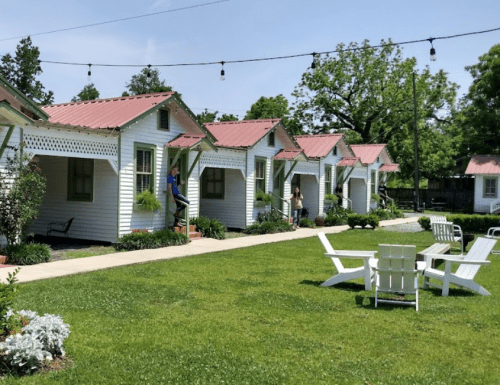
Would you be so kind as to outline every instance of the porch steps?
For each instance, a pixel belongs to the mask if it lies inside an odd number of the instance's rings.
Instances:
[[[196,231],[196,226],[194,225],[190,225],[189,228],[189,238],[192,240],[200,239],[202,238],[202,234],[201,233]],[[185,226],[179,227],[181,226],[174,226],[173,229],[173,231],[179,233],[186,234],[186,228]]]

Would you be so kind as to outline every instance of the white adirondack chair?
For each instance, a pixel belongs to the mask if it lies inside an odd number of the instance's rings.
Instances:
[[[415,307],[418,312],[418,280],[419,272],[423,271],[426,262],[417,262],[417,269],[415,269],[416,250],[416,246],[410,245],[386,245],[380,244],[379,250],[378,260],[371,262],[375,275],[375,308],[377,308],[379,302],[394,304],[411,305]],[[415,295],[415,301],[392,299],[379,299],[379,292],[394,294]]]
[[[461,242],[461,252],[463,255],[464,247],[463,238],[463,234],[459,225],[455,225],[451,222],[431,222],[431,227],[433,234],[434,239],[440,242]]]
[[[430,215],[430,224],[438,222],[439,223],[447,222],[447,220],[445,216]]]
[[[359,278],[364,278],[365,282],[365,290],[370,291],[372,287],[372,279],[373,273],[370,267],[369,261],[375,257],[376,251],[363,251],[341,250],[334,250],[327,238],[323,232],[316,233],[326,251],[325,256],[330,257],[338,272],[339,273],[321,284],[321,286],[331,286],[346,281]],[[344,268],[340,259],[341,258],[360,259],[364,259],[364,265],[356,268]]]
[[[463,256],[436,254],[424,254],[426,265],[424,273],[424,280],[423,287],[426,288],[429,286],[441,287],[438,285],[430,283],[428,279],[432,278],[442,282],[442,296],[448,296],[450,283],[464,287],[483,295],[491,295],[488,291],[474,281],[475,276],[482,265],[486,265],[491,262],[486,260],[497,241],[494,239],[488,239],[479,237],[475,242],[467,254]],[[445,270],[443,271],[431,268],[431,259],[441,259],[445,260]],[[451,263],[461,264],[455,273],[451,272]]]

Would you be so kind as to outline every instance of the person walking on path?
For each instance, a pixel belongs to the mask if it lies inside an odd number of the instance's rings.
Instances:
[[[180,194],[179,190],[177,186],[177,181],[176,177],[178,172],[177,166],[172,166],[170,173],[167,179],[168,189],[168,193],[170,194],[172,201],[177,207],[175,213],[173,214],[176,220],[175,222],[178,222],[178,219],[181,215],[182,210],[184,210],[186,206],[179,201],[187,203],[185,204],[190,204],[190,201],[181,194]],[[184,185],[186,183],[181,179],[180,185]]]
[[[381,198],[382,208],[387,208],[387,200],[388,196],[387,193],[387,189],[383,180],[381,180],[378,189],[378,193]]]
[[[336,188],[335,191],[335,195],[337,195],[338,199],[338,205],[339,207],[343,205],[343,196],[342,192],[343,192],[342,188],[342,184],[340,183],[338,183]]]
[[[300,218],[303,206],[303,197],[300,191],[299,187],[296,187],[293,194],[288,198],[292,201],[293,215],[293,227],[298,229],[299,227],[300,229]]]

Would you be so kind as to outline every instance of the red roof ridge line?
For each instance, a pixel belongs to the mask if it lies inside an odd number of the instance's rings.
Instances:
[[[213,125],[232,124],[248,123],[267,122],[277,122],[281,120],[281,118],[271,118],[269,119],[259,119],[251,120],[253,119],[247,120],[230,121],[216,122],[207,122],[203,124],[207,125]]]
[[[330,134],[307,134],[297,135],[293,135],[294,138],[313,138],[319,137],[338,136],[342,136],[345,134],[336,133],[332,133]]]

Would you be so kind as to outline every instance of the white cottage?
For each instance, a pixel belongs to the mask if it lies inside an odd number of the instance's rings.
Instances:
[[[218,219],[231,228],[243,228],[255,222],[259,212],[264,210],[255,200],[256,192],[260,190],[274,195],[274,206],[287,215],[289,208],[288,196],[291,190],[292,173],[298,163],[303,163],[307,158],[294,140],[287,132],[280,119],[264,119],[223,122],[205,123],[206,127],[215,138],[215,144],[219,152],[206,152],[202,154],[198,167],[201,176],[200,215]]]
[[[42,107],[41,111],[48,120],[41,119],[31,122],[17,122],[7,145],[14,146],[25,143],[24,150],[32,154],[47,179],[47,191],[37,219],[32,226],[34,234],[45,234],[48,222],[59,221],[63,222],[75,217],[68,236],[75,238],[111,242],[134,229],[163,229],[170,218],[165,182],[170,164],[179,164],[181,178],[187,180],[184,193],[192,203],[189,208],[190,216],[198,216],[199,175],[195,166],[202,152],[208,150],[217,151],[211,143],[213,138],[208,131],[197,123],[194,115],[174,92],[122,97],[53,105]],[[155,213],[142,211],[135,203],[136,194],[151,188],[163,204],[162,211]]]
[[[499,183],[500,177],[500,155],[474,155],[470,161],[464,174],[474,175],[474,212],[481,213],[496,214],[500,212],[500,196],[498,192],[500,187]]]

